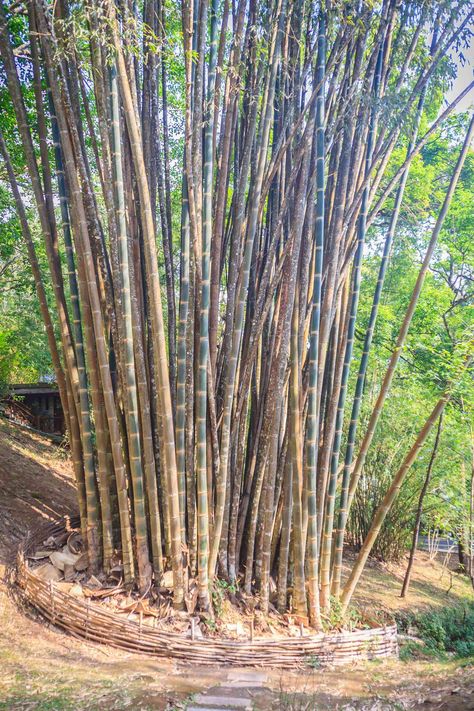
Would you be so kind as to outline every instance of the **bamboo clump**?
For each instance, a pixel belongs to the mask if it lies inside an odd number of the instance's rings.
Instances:
[[[68,430],[82,531],[92,572],[107,571],[115,554],[120,555],[125,581],[144,594],[171,569],[175,607],[183,608],[189,579],[198,580],[200,611],[212,617],[212,591],[220,579],[255,596],[264,615],[275,604],[282,613],[290,609],[318,631],[334,600],[347,608],[387,511],[379,511],[348,583],[341,579],[344,541],[351,504],[398,365],[429,267],[469,150],[472,122],[445,190],[445,196],[366,429],[361,416],[374,332],[391,252],[398,233],[412,163],[474,85],[473,81],[431,122],[424,108],[453,48],[469,40],[470,4],[461,0],[456,6],[379,0],[351,5],[330,0],[183,0],[179,3],[96,0],[28,0],[24,11],[0,7],[0,62],[16,128],[0,138],[0,148],[35,281]],[[360,322],[359,307],[368,229],[378,230],[380,218],[388,226],[354,391],[351,378]],[[389,507],[431,430],[431,421],[421,431],[386,496]],[[30,223],[36,211],[49,269],[42,274]],[[33,576],[27,586],[44,607],[45,593]],[[18,190],[19,154],[26,170],[26,189]],[[435,413],[439,416],[452,395],[447,391]],[[459,343],[461,360],[473,344]],[[53,298],[46,298],[49,279]]]

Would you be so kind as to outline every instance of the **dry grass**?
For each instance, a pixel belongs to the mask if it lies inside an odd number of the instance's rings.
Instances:
[[[468,578],[456,572],[458,561],[455,555],[438,554],[433,560],[425,551],[417,551],[409,590],[406,598],[401,598],[400,594],[407,564],[406,560],[399,564],[383,564],[376,561],[370,561],[363,575],[355,596],[355,603],[361,607],[379,608],[392,612],[437,609],[474,599],[473,588]],[[348,573],[351,556],[345,562],[345,572]]]

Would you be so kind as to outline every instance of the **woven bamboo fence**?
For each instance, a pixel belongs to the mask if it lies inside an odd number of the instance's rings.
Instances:
[[[398,653],[396,625],[390,625],[367,629],[327,634],[321,633],[297,637],[261,638],[255,637],[246,641],[209,638],[195,638],[154,628],[132,619],[128,619],[108,609],[102,604],[73,596],[59,589],[54,583],[42,580],[29,566],[27,559],[47,537],[61,534],[65,529],[65,521],[43,526],[27,537],[20,547],[17,558],[17,580],[25,599],[53,624],[75,636],[125,650],[201,664],[289,668],[301,667],[316,660],[320,664],[342,664],[354,661],[393,656]]]

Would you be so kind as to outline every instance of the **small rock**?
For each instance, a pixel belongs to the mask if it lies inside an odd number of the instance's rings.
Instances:
[[[241,622],[236,622],[238,623],[228,623],[224,624],[224,629],[237,635],[238,636],[247,636],[246,633],[244,626]]]
[[[45,563],[34,570],[35,574],[43,580],[48,581],[60,581],[63,577],[62,573],[51,563]]]
[[[415,642],[421,646],[426,646],[426,644],[423,639],[411,635],[399,633],[398,635],[397,633],[397,640],[399,644],[403,644],[411,642]]]
[[[44,542],[43,540],[43,545],[46,547],[54,547],[56,544],[56,540],[53,536],[49,536]]]
[[[203,634],[199,624],[195,624],[194,627],[194,638],[197,639],[203,638]],[[186,633],[186,637],[192,638],[192,629],[190,626]]]
[[[66,550],[53,552],[49,556],[51,563],[57,568],[62,571],[64,571],[65,564],[66,565],[74,566],[80,556],[71,553],[66,546]]]

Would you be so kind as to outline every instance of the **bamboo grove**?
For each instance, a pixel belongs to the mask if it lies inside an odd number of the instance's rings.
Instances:
[[[92,572],[109,567],[119,554],[125,583],[135,583],[144,595],[166,570],[172,570],[174,605],[183,606],[191,577],[198,580],[199,608],[210,613],[215,576],[236,583],[245,594],[257,594],[262,611],[290,609],[317,629],[335,599],[346,610],[385,517],[409,469],[449,400],[458,372],[447,386],[395,475],[347,581],[341,574],[347,516],[404,346],[423,283],[472,138],[472,121],[448,186],[370,418],[363,429],[360,416],[371,346],[387,269],[412,161],[472,88],[472,82],[428,124],[423,109],[448,55],[469,38],[473,12],[468,2],[293,0],[186,0],[168,5],[161,0],[82,0],[2,2],[0,41],[2,86],[8,90],[16,121],[10,135],[0,137],[4,173],[13,193],[33,273],[68,429],[82,529]],[[366,232],[387,209],[390,215],[361,359],[353,357]],[[50,272],[41,273],[27,215],[37,214]],[[22,152],[26,174],[15,173],[11,147]],[[394,166],[391,156],[403,146],[404,158]],[[45,284],[52,283],[54,303],[47,303]],[[349,387],[351,370],[357,374],[354,393]],[[461,369],[471,366],[467,348]]]

